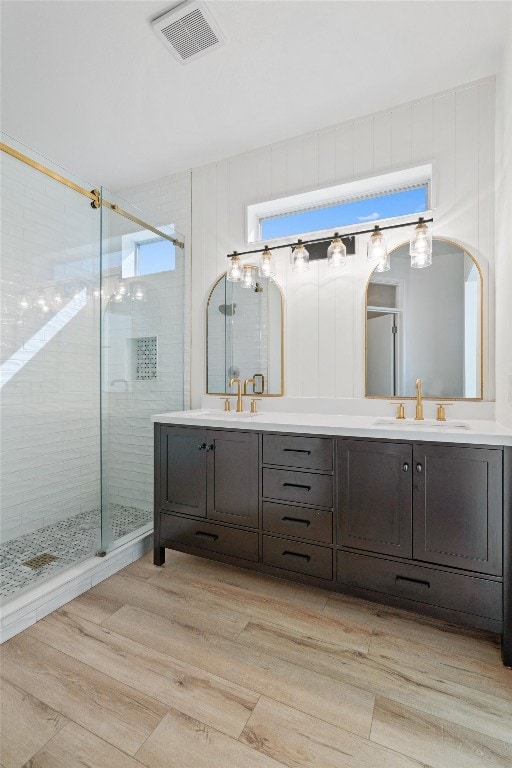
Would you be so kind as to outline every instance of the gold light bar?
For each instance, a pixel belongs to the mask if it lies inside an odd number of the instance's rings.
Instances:
[[[4,152],[26,164],[38,171],[84,196],[91,200],[91,207],[97,209],[102,204],[122,216],[132,221],[143,228],[152,232],[158,236],[171,242],[179,248],[184,248],[184,243],[148,224],[142,220],[130,214],[116,204],[111,203],[101,197],[99,190],[95,189],[89,191],[18,151],[0,141],[0,149]]]

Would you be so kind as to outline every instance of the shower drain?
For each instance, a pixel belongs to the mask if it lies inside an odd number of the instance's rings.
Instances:
[[[34,570],[38,570],[47,565],[59,559],[57,556],[47,553],[43,553],[21,563],[21,565],[26,566]]]

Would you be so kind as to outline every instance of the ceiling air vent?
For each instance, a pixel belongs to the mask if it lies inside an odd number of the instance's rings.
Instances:
[[[224,37],[203,2],[196,0],[188,0],[152,22],[153,30],[166,47],[182,63],[187,63],[218,47],[224,43]]]

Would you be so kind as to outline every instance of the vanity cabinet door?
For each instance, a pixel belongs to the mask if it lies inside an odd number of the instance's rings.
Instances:
[[[206,517],[206,429],[162,425],[160,429],[159,456],[156,461],[159,504],[159,511],[183,513],[197,517]]]
[[[209,519],[251,527],[258,527],[258,435],[254,433],[216,430],[207,430],[207,515]]]
[[[338,545],[376,553],[395,555],[407,558],[412,557],[412,500],[411,487],[412,465],[412,450],[410,445],[403,443],[339,439],[338,444]]]
[[[414,559],[497,576],[502,574],[502,450],[492,449],[423,444],[415,444],[414,448],[413,469],[414,532]]]

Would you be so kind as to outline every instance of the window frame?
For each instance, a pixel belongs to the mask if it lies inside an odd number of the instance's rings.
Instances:
[[[307,191],[292,195],[251,203],[246,206],[246,243],[263,243],[261,225],[264,220],[301,212],[312,211],[358,200],[368,199],[413,188],[426,187],[426,209],[417,215],[427,216],[433,209],[432,163],[370,177],[365,177],[329,187]],[[383,222],[399,221],[405,217],[410,218],[412,214],[400,214],[391,218],[367,221],[341,226],[337,228],[341,235],[345,231],[355,232]],[[315,235],[332,230],[321,229],[304,231],[264,240],[271,243],[305,235]]]
[[[138,252],[140,246],[153,242],[157,242],[164,239],[158,237],[155,233],[149,230],[141,230],[128,234],[122,235],[121,256],[121,279],[128,279],[146,276],[139,273]],[[166,233],[170,229],[174,234],[174,225],[162,225],[159,228]],[[160,272],[147,273],[147,277]],[[175,262],[173,272],[176,268],[176,255]],[[174,245],[175,250],[177,245]]]

